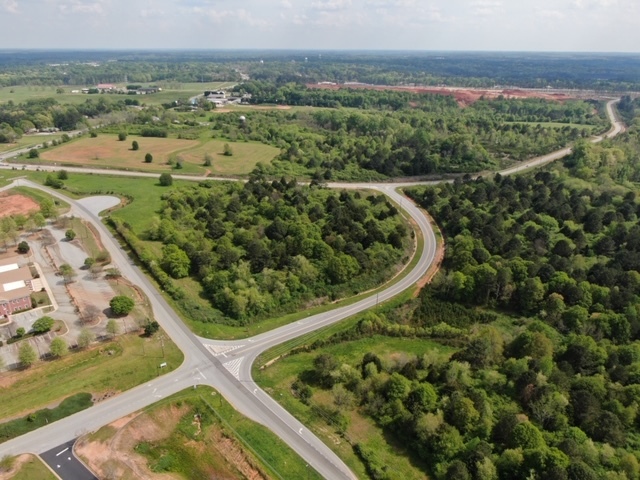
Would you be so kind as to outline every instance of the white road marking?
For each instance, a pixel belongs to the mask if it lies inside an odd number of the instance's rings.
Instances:
[[[65,452],[69,450],[69,447],[66,448],[56,454],[56,456],[58,456]]]
[[[199,370],[200,369],[196,367],[197,372],[206,380],[206,376]]]
[[[226,357],[226,353],[228,353],[240,348],[244,347],[244,345],[239,345],[225,346],[206,344],[205,343],[205,347],[216,357],[221,355]]]
[[[239,374],[240,366],[244,358],[245,357],[241,357],[227,362],[222,365],[237,379],[239,379]]]
[[[303,428],[300,428],[299,433],[299,435],[302,435],[303,433]]]

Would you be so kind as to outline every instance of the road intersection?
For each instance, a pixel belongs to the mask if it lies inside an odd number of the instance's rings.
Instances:
[[[117,241],[100,220],[96,211],[55,191],[25,179],[16,179],[14,185],[40,189],[71,204],[71,214],[92,223],[100,233],[105,247],[111,254],[112,261],[125,277],[140,287],[150,300],[156,319],[185,355],[184,363],[173,372],[146,383],[76,414],[0,445],[0,456],[27,452],[42,453],[83,434],[89,432],[186,388],[195,388],[199,385],[209,385],[217,389],[239,412],[271,429],[324,478],[337,479],[355,479],[355,475],[334,452],[257,385],[252,379],[251,368],[259,354],[277,345],[332,324],[373,307],[380,301],[385,301],[411,287],[425,274],[435,258],[435,234],[425,215],[413,203],[396,190],[401,187],[439,182],[329,184],[333,188],[366,188],[380,191],[398,203],[416,224],[424,238],[424,246],[414,267],[406,275],[382,290],[352,304],[309,317],[254,337],[236,341],[219,341],[197,337],[186,326],[142,272],[128,258]],[[500,173],[509,174],[548,163],[570,153],[569,147]],[[107,174],[158,178],[156,174],[65,167],[66,170],[81,173]],[[606,107],[613,126],[608,133],[591,141],[596,142],[616,135],[625,129],[615,117],[611,101]],[[204,177],[174,176],[188,180],[203,181]],[[24,166],[27,170],[43,169],[43,166]]]

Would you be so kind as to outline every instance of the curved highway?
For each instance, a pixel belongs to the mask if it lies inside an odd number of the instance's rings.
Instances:
[[[40,189],[71,204],[71,213],[92,223],[100,233],[106,249],[111,253],[112,261],[128,279],[140,286],[150,300],[156,319],[185,355],[184,363],[172,373],[162,376],[76,414],[0,445],[0,456],[27,452],[42,453],[60,444],[138,410],[160,399],[186,388],[194,388],[198,385],[209,385],[217,389],[241,413],[271,429],[326,479],[352,479],[356,478],[344,462],[310,431],[262,390],[251,378],[251,366],[259,354],[272,347],[346,318],[372,307],[379,301],[388,299],[410,287],[425,274],[435,257],[435,235],[426,218],[414,204],[396,191],[398,187],[439,182],[394,183],[390,184],[330,184],[335,188],[366,188],[379,190],[393,199],[411,216],[424,236],[424,248],[415,267],[398,281],[385,289],[353,304],[307,318],[251,338],[232,342],[198,338],[189,330],[141,271],[129,259],[95,212],[57,192],[30,181],[19,178],[13,184]],[[569,153],[571,149],[565,149],[502,172],[506,175],[552,161]],[[611,101],[606,105],[613,127],[606,135],[592,139],[596,141],[616,135],[625,129],[614,115]],[[65,168],[70,172],[156,177],[156,174]],[[174,176],[183,179],[202,181],[204,177]],[[30,169],[50,167],[26,166]]]

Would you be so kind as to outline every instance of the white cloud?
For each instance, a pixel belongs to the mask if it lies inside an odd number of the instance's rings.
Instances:
[[[293,5],[290,0],[281,0],[280,5],[284,8],[289,9],[293,8]]]
[[[542,9],[544,10],[539,10],[537,13],[538,16],[544,19],[560,20],[566,18],[566,14],[558,10],[546,9]]]
[[[471,11],[474,16],[492,16],[497,14],[502,11],[502,1],[486,0],[477,0],[470,3],[472,8]]]
[[[80,0],[71,0],[70,2],[64,3],[58,5],[58,12],[65,14],[71,13],[92,14],[96,14],[101,15],[105,13],[105,9],[102,5],[107,2],[94,1],[92,2],[87,2]]]
[[[321,0],[312,2],[311,7],[318,10],[329,10],[333,11],[338,10],[342,10],[346,9],[351,6],[351,0]]]
[[[2,0],[1,5],[2,7],[6,12],[15,14],[18,13],[18,5],[16,1],[14,0]]]

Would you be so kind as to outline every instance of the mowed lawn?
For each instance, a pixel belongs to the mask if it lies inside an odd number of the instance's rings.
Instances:
[[[195,140],[188,140],[169,138],[154,138],[129,135],[125,141],[119,141],[116,135],[102,134],[95,138],[85,137],[62,145],[58,147],[41,151],[40,160],[70,166],[79,166],[155,172],[173,172],[177,174],[214,175],[239,175],[251,173],[258,162],[269,164],[280,152],[278,148],[258,143],[234,142],[213,139]],[[233,153],[232,157],[223,155],[225,142],[229,144]],[[182,160],[183,169],[178,169],[168,163],[171,159],[175,163],[178,159]],[[205,154],[212,156],[212,166],[204,167]],[[148,152],[154,157],[152,163],[145,163],[144,158]],[[134,139],[139,145],[139,150],[135,151],[130,148]]]
[[[253,170],[258,162],[265,164],[269,164],[280,152],[279,148],[257,143],[239,143],[227,142],[220,140],[209,140],[204,144],[197,148],[187,151],[180,155],[187,163],[202,165],[206,154],[209,154],[212,158],[212,166],[207,168],[214,174],[228,175],[241,174],[248,174]],[[226,156],[223,154],[225,142],[229,144],[233,152],[233,156]]]
[[[145,138],[129,135],[125,141],[119,141],[116,135],[105,135],[94,138],[86,137],[41,152],[41,158],[46,161],[66,164],[124,169],[143,169],[147,170],[170,169],[171,167],[166,164],[171,155],[185,149],[190,149],[198,146],[199,141],[165,138]],[[145,154],[150,152],[153,156],[153,163],[149,164],[144,162]],[[134,139],[139,145],[139,150],[135,151],[131,149]]]

